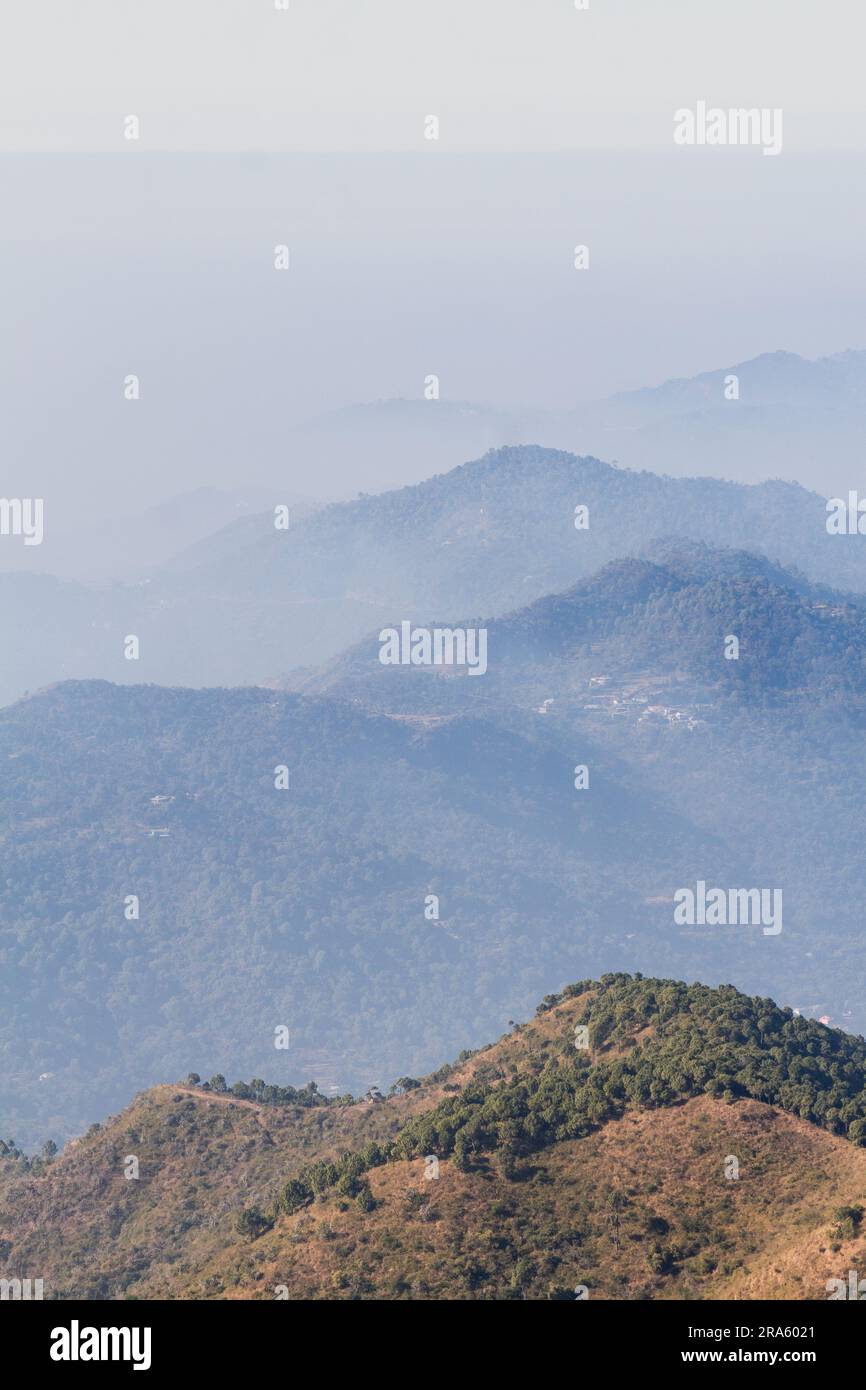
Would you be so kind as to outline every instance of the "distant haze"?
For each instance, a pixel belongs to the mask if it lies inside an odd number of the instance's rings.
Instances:
[[[863,155],[765,159],[752,150],[689,151],[660,155],[456,156],[437,149],[402,155],[156,155],[137,150],[97,156],[11,156],[0,162],[5,211],[1,236],[6,334],[2,335],[0,495],[45,496],[47,534],[130,513],[203,486],[275,488],[326,499],[413,481],[513,437],[495,432],[432,455],[411,438],[394,458],[363,437],[321,457],[290,436],[293,426],[323,411],[396,397],[421,401],[427,375],[440,377],[440,404],[467,403],[504,410],[558,408],[728,365],[779,348],[811,357],[864,346],[866,279],[861,251]],[[758,457],[751,478],[780,473],[809,483],[800,467],[762,466]],[[579,241],[591,247],[590,270],[575,272],[572,249]],[[597,440],[571,435],[543,442],[598,451]],[[290,245],[289,272],[273,269],[273,247]],[[127,373],[141,377],[141,400],[123,400]],[[730,474],[719,460],[695,458],[691,470]]]
[[[0,281],[4,310],[0,352],[0,496],[44,496],[47,539],[108,522],[122,535],[126,518],[201,487],[331,499],[413,482],[498,444],[536,442],[628,460],[623,442],[582,428],[538,431],[537,415],[783,351],[811,358],[866,347],[866,272],[862,254],[866,145],[860,54],[864,20],[860,0],[826,0],[819,8],[810,0],[732,0],[720,7],[683,0],[592,0],[583,12],[570,0],[436,0],[288,0],[284,10],[269,0],[79,0],[11,1],[0,20]],[[688,459],[655,446],[646,456],[654,467],[756,479],[776,473],[813,485],[825,454],[844,478],[861,464],[859,437],[832,433],[825,449],[820,426],[804,457],[787,460],[784,433],[766,460],[760,439],[709,448],[706,427]],[[758,148],[676,148],[673,113],[699,103],[778,110],[785,116],[780,154],[768,160]],[[438,376],[441,406],[482,409],[470,428],[427,429],[293,432],[305,420],[358,403],[421,399],[429,376]],[[139,376],[141,400],[124,401],[123,381]],[[589,270],[574,270],[574,246],[589,247]],[[274,247],[288,246],[290,269],[274,270]]]

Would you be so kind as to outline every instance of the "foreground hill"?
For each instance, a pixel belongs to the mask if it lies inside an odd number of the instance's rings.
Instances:
[[[0,1157],[0,1245],[6,1277],[44,1277],[51,1298],[569,1299],[581,1288],[592,1298],[827,1298],[827,1282],[863,1265],[866,1181],[866,1044],[733,990],[614,975],[570,987],[540,1005],[535,1021],[420,1081],[404,1076],[386,1100],[328,1101],[310,1091],[264,1103],[264,1082],[216,1090],[190,1082],[147,1092],[119,1115],[47,1161]],[[126,1178],[132,1158],[139,1177]]]
[[[585,579],[609,561],[640,552],[649,541],[666,536],[732,544],[802,570],[810,579],[866,593],[866,537],[827,535],[824,499],[793,484],[770,482],[750,487],[709,478],[676,478],[622,470],[595,459],[532,446],[500,449],[415,486],[331,506],[285,530],[276,530],[272,513],[240,519],[136,585],[75,585],[35,574],[0,574],[0,644],[12,658],[0,672],[0,703],[54,680],[99,677],[121,682],[203,685],[264,683],[296,667],[318,664],[393,617],[424,621],[440,615],[479,614],[498,616]],[[140,639],[139,659],[127,660],[123,640],[131,633]],[[588,529],[574,529],[577,506],[588,507]]]

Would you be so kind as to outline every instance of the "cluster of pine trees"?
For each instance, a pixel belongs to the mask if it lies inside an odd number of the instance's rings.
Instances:
[[[573,1017],[563,1023],[563,1035],[532,1065],[494,1083],[477,1080],[406,1123],[394,1140],[304,1168],[284,1186],[280,1208],[290,1213],[330,1189],[367,1205],[372,1199],[362,1174],[383,1163],[433,1154],[467,1170],[481,1154],[496,1153],[502,1173],[514,1177],[524,1156],[560,1141],[581,1138],[629,1109],[670,1106],[707,1093],[730,1102],[750,1098],[779,1107],[866,1148],[866,1041],[800,1017],[765,998],[749,998],[730,986],[716,988],[622,974],[604,975],[597,985],[585,980],[545,999],[537,1012],[546,1013],[568,998],[589,993],[582,1020],[588,1031],[589,1047],[576,1046]]]

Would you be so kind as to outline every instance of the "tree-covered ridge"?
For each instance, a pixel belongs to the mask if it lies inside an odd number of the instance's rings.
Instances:
[[[330,506],[286,531],[275,530],[272,513],[238,522],[239,535],[222,535],[206,548],[207,560],[190,568],[156,570],[144,584],[104,585],[65,583],[40,574],[0,574],[0,645],[16,659],[0,669],[0,703],[59,679],[99,677],[123,683],[145,680],[167,685],[230,685],[268,681],[296,668],[321,663],[396,617],[426,622],[439,615],[505,614],[544,594],[560,592],[617,557],[639,554],[651,540],[672,534],[716,544],[720,539],[802,569],[813,579],[860,592],[866,591],[866,555],[860,539],[827,535],[824,497],[780,481],[747,486],[712,478],[675,478],[614,467],[595,459],[532,446],[499,449],[417,485]],[[141,665],[124,657],[123,637],[131,632],[141,636]],[[574,529],[576,506],[589,508],[589,528]]]
[[[502,1138],[501,1120],[516,1121],[529,1148],[581,1135],[630,1106],[669,1105],[703,1093],[733,1098],[747,1097],[778,1106],[863,1146],[866,1142],[866,1042],[778,1007],[772,1000],[746,996],[730,986],[709,987],[616,974],[604,977],[589,997],[583,1019],[589,1030],[589,1049],[578,1048],[568,1032],[536,1077],[521,1077],[472,1093],[467,1112],[465,1094],[447,1100],[433,1112],[409,1123],[397,1143],[444,1146],[446,1152],[496,1147]],[[545,1000],[543,1011],[588,988],[585,982]],[[646,1028],[652,1033],[640,1041],[634,1036]]]
[[[283,1196],[283,1209],[291,1211],[332,1185],[347,1196],[364,1191],[363,1172],[382,1163],[432,1155],[468,1169],[479,1154],[496,1152],[504,1170],[514,1172],[523,1156],[562,1141],[580,1138],[629,1110],[672,1106],[703,1095],[734,1101],[744,1097],[779,1107],[866,1148],[866,1041],[803,1018],[765,998],[745,996],[730,985],[712,989],[702,985],[616,974],[604,976],[596,986],[585,980],[545,999],[538,1012],[545,1014],[570,998],[587,994],[579,1023],[588,1029],[588,1047],[579,1046],[573,1014],[569,1014],[556,1041],[545,1048],[545,1060],[490,1080],[477,1080],[406,1123],[392,1143],[372,1144],[333,1163],[312,1165],[287,1183]]]
[[[229,1086],[221,1072],[204,1081],[197,1073],[189,1073],[183,1084],[188,1087],[199,1089],[203,1092],[254,1102],[259,1105],[295,1108],[313,1108],[351,1103],[354,1098],[348,1093],[342,1096],[326,1096],[321,1093],[315,1080],[302,1087],[284,1086],[268,1083],[259,1078],[253,1078],[248,1082],[240,1080]]]
[[[563,695],[597,671],[623,674],[678,672],[724,701],[767,703],[797,696],[862,702],[866,664],[866,607],[861,595],[842,593],[748,552],[693,543],[660,542],[649,547],[652,557],[616,559],[562,592],[549,594],[502,617],[465,615],[452,626],[486,629],[488,670],[483,681],[430,682],[424,669],[381,665],[379,635],[374,633],[321,671],[298,679],[298,688],[359,698],[374,707],[396,709],[412,699],[417,706],[448,710],[490,699],[514,698],[515,691],[542,680],[552,695]],[[737,659],[725,659],[725,642],[733,634],[740,644]],[[437,626],[449,625],[440,615]]]

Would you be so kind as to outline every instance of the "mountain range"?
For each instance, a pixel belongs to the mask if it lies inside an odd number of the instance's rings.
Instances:
[[[659,971],[742,985],[849,1028],[863,1029],[861,777],[866,619],[862,601],[744,552],[664,542],[641,557],[607,564],[596,576],[488,623],[488,670],[475,680],[463,669],[382,666],[377,635],[287,688],[187,689],[62,681],[0,712],[1,947],[4,954],[1,1103],[21,1142],[64,1139],[136,1089],[198,1063],[236,1074],[267,1074],[292,1085],[311,1074],[321,1087],[355,1091],[406,1065],[421,1071],[463,1044],[488,1036],[579,969]],[[674,919],[675,894],[698,884],[779,894],[785,909],[776,934],[746,925],[683,925]],[[275,1032],[288,1028],[291,1046],[275,1053]],[[741,644],[735,661],[724,654],[731,635]]]
[[[395,617],[424,622],[438,615],[477,614],[499,616],[588,577],[609,561],[640,553],[649,543],[671,537],[742,548],[844,592],[866,592],[866,538],[828,534],[825,499],[794,484],[772,482],[749,486],[708,478],[673,478],[628,470],[555,450],[527,446],[501,449],[418,485],[330,506],[278,530],[273,511],[241,518],[133,583],[65,581],[46,574],[0,572],[0,640],[5,659],[0,674],[0,701],[6,702],[56,679],[104,678],[115,682],[196,685],[270,684],[298,668],[316,666]],[[138,638],[138,655],[129,656],[128,637]]]
[[[866,445],[866,350],[847,350],[812,360],[787,351],[775,351],[653,386],[619,392],[605,399],[583,401],[563,410],[508,406],[490,407],[470,401],[392,399],[355,405],[319,416],[294,430],[291,441],[298,453],[326,475],[334,460],[353,453],[384,486],[393,487],[395,479],[418,478],[450,466],[455,458],[466,458],[506,445],[535,443],[616,460],[623,467],[688,477],[698,472],[740,482],[774,478],[793,480],[820,493],[843,493],[856,484]]]

